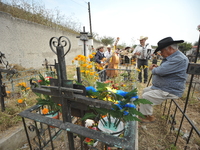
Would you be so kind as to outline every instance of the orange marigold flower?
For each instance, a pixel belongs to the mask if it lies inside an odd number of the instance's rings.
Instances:
[[[7,95],[8,94],[12,93],[10,91],[6,91]]]
[[[88,71],[85,71],[86,75],[87,74],[91,71],[86,70]]]
[[[74,60],[78,60],[78,57],[75,57]]]
[[[26,83],[24,81],[23,83],[22,81],[21,86],[26,87]]]
[[[94,75],[94,72],[90,72],[90,75]]]
[[[86,64],[82,64],[83,67],[86,67],[88,65]]]
[[[74,60],[72,60],[72,63],[74,63]]]
[[[92,68],[92,65],[88,65],[87,68],[90,68],[88,69]]]
[[[46,114],[50,111],[46,108],[45,108],[41,110],[43,111],[41,112],[44,114]]]
[[[96,53],[97,52],[93,52],[92,55],[95,55]]]
[[[79,71],[82,72],[82,73],[86,71],[84,70]]]
[[[23,100],[22,99],[18,99],[18,103],[23,103]]]
[[[30,87],[27,87],[26,90],[30,90]]]
[[[93,58],[94,56],[90,54],[89,57],[89,58]]]

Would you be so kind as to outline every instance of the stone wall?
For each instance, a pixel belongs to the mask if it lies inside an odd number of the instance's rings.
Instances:
[[[66,65],[70,65],[72,60],[75,56],[79,54],[83,54],[83,46],[79,46],[78,43],[79,39],[75,37],[79,35],[79,33],[76,34],[59,30],[54,28],[49,27],[21,19],[12,17],[9,13],[0,12],[0,42],[1,40],[0,52],[4,53],[9,64],[17,64],[22,66],[26,68],[33,68],[37,69],[41,68],[44,62],[45,58],[50,62],[48,63],[54,64],[54,59],[58,60],[56,54],[52,52],[49,46],[49,42],[52,37],[57,37],[64,36],[68,37],[71,43],[71,49],[69,53],[65,56],[66,60]],[[93,46],[95,47],[101,44],[94,41]]]

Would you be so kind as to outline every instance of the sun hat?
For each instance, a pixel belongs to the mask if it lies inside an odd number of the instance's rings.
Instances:
[[[100,45],[102,46],[99,46],[95,49],[98,50],[102,48],[104,48],[104,46]]]
[[[143,36],[139,36],[141,37],[137,40],[141,40],[146,39],[147,41],[148,37]]]
[[[111,48],[111,45],[108,45],[107,48]]]
[[[166,47],[171,45],[174,44],[178,43],[182,43],[185,41],[183,40],[179,40],[175,41],[171,38],[173,37],[167,37],[159,41],[157,45],[158,45],[158,46],[154,52],[154,54],[159,51]]]

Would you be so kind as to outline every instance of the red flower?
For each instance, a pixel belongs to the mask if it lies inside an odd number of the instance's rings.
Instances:
[[[39,83],[43,81],[42,80],[38,80]]]
[[[111,83],[113,81],[107,80],[103,83]]]
[[[85,141],[85,142],[89,143],[90,142],[94,139],[88,138],[86,136]]]

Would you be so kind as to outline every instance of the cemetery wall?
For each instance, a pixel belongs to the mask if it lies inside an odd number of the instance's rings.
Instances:
[[[26,68],[33,68],[37,69],[42,68],[42,64],[44,63],[45,57],[50,64],[54,64],[55,58],[57,62],[57,56],[51,50],[49,46],[49,42],[52,37],[57,37],[64,36],[68,37],[71,43],[71,49],[69,53],[65,56],[66,61],[66,65],[71,65],[71,62],[74,57],[79,54],[83,54],[83,46],[79,46],[78,43],[79,39],[75,37],[80,35],[79,33],[75,34],[75,33],[66,32],[58,29],[49,27],[14,17],[9,14],[4,12],[0,12],[0,42],[1,40],[0,52],[4,53],[9,64],[17,64],[22,66]],[[98,46],[100,43],[94,41],[93,44],[94,48]]]

